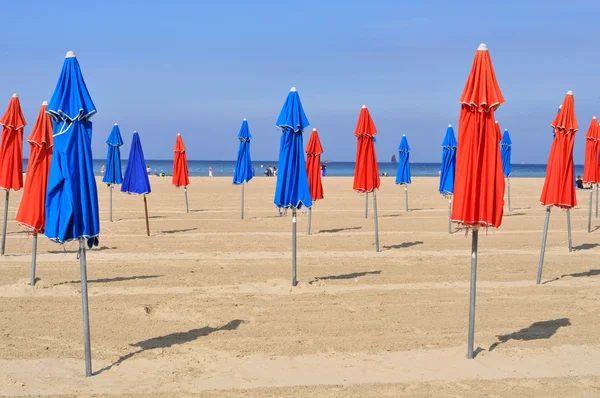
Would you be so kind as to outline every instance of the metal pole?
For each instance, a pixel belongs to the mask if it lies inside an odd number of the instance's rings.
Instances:
[[[92,374],[91,351],[90,337],[89,314],[88,302],[87,281],[86,259],[85,238],[79,238],[80,244],[79,254],[80,264],[80,276],[81,282],[82,304],[83,320],[84,332],[84,349],[85,355],[86,377],[90,377]]]
[[[379,247],[378,226],[377,206],[376,195],[376,191],[374,188],[373,192],[373,196],[374,214],[375,237],[376,252],[379,252]]]
[[[150,236],[149,219],[148,214],[147,201],[145,193],[143,196],[144,200],[145,213],[147,232],[147,236]]]
[[[508,206],[508,210],[510,213],[511,209],[511,203],[510,186],[510,177],[507,177],[507,190]]]
[[[109,184],[110,191],[109,200],[109,221],[112,222],[113,222],[112,211],[112,198],[113,188],[113,184]]]
[[[546,210],[546,214],[543,233],[541,250],[536,284],[541,284],[542,271],[543,267],[547,235],[551,208],[547,206]]]
[[[472,231],[472,242],[471,265],[470,299],[469,316],[468,345],[468,358],[471,359],[474,357],[474,336],[475,316],[476,294],[476,284],[477,262],[478,240],[478,226],[474,224]]]
[[[595,217],[598,218],[599,210],[599,194],[598,192],[599,188],[599,184],[595,184],[596,190],[596,204],[595,213]]]
[[[4,218],[3,231],[2,240],[1,251],[0,255],[4,256],[5,252],[6,235],[7,225],[8,210],[9,202],[9,190],[6,190],[5,204],[4,213]]]
[[[33,233],[32,255],[32,261],[31,282],[31,286],[35,286],[36,263],[37,245],[37,240],[38,236],[37,231]]]
[[[245,194],[244,189],[245,185],[246,184],[242,183],[241,192],[241,218],[243,221],[244,217],[244,198]]]
[[[311,225],[312,211],[312,207],[309,207],[308,212],[308,235],[312,234],[311,233]]]
[[[590,189],[589,205],[588,224],[588,233],[592,232],[591,231],[591,227],[592,211],[593,192],[592,189],[591,191]]]
[[[366,196],[365,211],[365,218],[368,218],[368,192],[366,192]]]
[[[185,200],[186,206],[186,213],[189,213],[189,205],[188,201],[187,186],[185,186],[184,189]]]
[[[297,286],[296,261],[296,208],[292,208],[292,286]]]
[[[409,186],[405,185],[405,208],[406,212],[410,211],[408,209],[408,187]]]
[[[452,224],[451,220],[452,202],[452,196],[449,196],[448,216],[448,233],[451,234],[452,234]]]
[[[567,209],[566,214],[567,214],[567,218],[568,236],[568,244],[569,252],[573,251],[572,250],[572,243],[571,230],[570,213],[570,209]]]

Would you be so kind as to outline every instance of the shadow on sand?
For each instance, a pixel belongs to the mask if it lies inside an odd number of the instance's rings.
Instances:
[[[335,233],[344,231],[357,230],[361,229],[361,227],[350,227],[346,228],[340,228],[324,230],[319,230],[318,233]]]
[[[421,241],[416,241],[412,242],[405,242],[400,244],[394,245],[384,246],[382,247],[386,250],[390,250],[397,249],[406,248],[414,246],[423,244],[425,242]]]
[[[553,320],[535,322],[530,326],[510,334],[497,336],[499,341],[492,344],[488,350],[490,352],[494,350],[498,346],[511,340],[529,341],[533,340],[548,339],[554,335],[562,327],[570,326],[571,324],[568,318],[562,318]]]
[[[347,280],[369,275],[377,275],[381,274],[382,271],[378,270],[376,271],[357,272],[353,273],[337,275],[333,275],[322,277],[315,277],[315,279],[314,280],[309,282],[309,284],[322,280]]]

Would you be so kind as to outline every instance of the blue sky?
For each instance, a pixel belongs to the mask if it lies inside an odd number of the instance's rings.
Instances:
[[[243,117],[247,118],[253,135],[252,150],[253,159],[277,159],[280,133],[274,125],[290,86],[297,87],[312,127],[318,128],[325,152],[323,160],[354,161],[356,144],[353,133],[361,105],[367,104],[378,129],[377,148],[380,161],[389,161],[404,133],[412,146],[411,160],[418,162],[440,161],[440,145],[448,124],[457,125],[460,98],[478,43],[487,43],[506,103],[496,114],[501,126],[512,133],[514,162],[545,163],[551,143],[550,124],[566,92],[573,89],[580,131],[576,139],[575,163],[583,163],[584,137],[592,116],[600,114],[600,1],[536,1],[468,2],[438,1],[224,1],[114,1],[81,2],[62,0],[54,4],[43,1],[9,1],[0,6],[3,27],[0,45],[0,108],[7,104],[13,92],[19,93],[28,126],[24,134],[29,134],[42,101],[51,97],[67,50],[77,53],[85,79],[99,112],[94,117],[94,158],[104,158],[106,150],[104,142],[115,122],[120,124],[127,153],[133,130],[139,130],[147,159],[170,159],[177,132],[183,135],[190,159],[235,159],[238,144],[236,138]]]

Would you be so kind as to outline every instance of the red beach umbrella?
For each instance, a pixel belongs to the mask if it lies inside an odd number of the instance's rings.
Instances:
[[[596,117],[594,116],[592,120],[586,136],[586,146],[583,182],[586,183],[591,184],[591,188],[596,188],[590,191],[589,215],[588,220],[588,232],[591,232],[592,195],[594,190],[596,191],[596,217],[598,217],[598,185],[600,182],[600,126]]]
[[[319,200],[323,199],[323,192],[320,165],[320,156],[323,152],[317,129],[315,127],[312,131],[310,138],[305,151],[307,155],[306,164],[309,188],[313,202]],[[308,233],[310,236],[311,226],[312,207],[309,208],[308,229]]]
[[[172,184],[178,187],[183,186],[185,195],[186,207],[186,212],[189,213],[189,209],[187,193],[187,187],[190,183],[189,176],[187,160],[186,151],[181,135],[177,134],[176,142],[174,149],[174,164],[173,169]]]

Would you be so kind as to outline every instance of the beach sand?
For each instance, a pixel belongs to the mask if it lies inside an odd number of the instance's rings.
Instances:
[[[579,207],[571,211],[574,252],[568,252],[565,211],[552,211],[542,286],[535,286],[545,209],[538,202],[543,179],[511,179],[513,212],[506,214],[500,229],[480,232],[475,346],[479,352],[474,360],[466,360],[471,240],[463,231],[447,234],[447,201],[437,193],[438,178],[415,178],[409,189],[411,212],[404,212],[404,188],[395,185],[393,177],[383,178],[378,202],[381,253],[375,253],[372,208],[364,219],[365,196],[352,191],[352,178],[324,178],[325,199],[314,204],[311,236],[306,235],[307,214],[298,214],[298,287],[291,288],[291,212],[280,218],[272,202],[276,178],[257,177],[246,186],[246,220],[240,220],[240,187],[232,186],[230,178],[192,178],[189,190],[190,214],[186,214],[183,190],[170,186],[170,178],[151,177],[153,193],[148,196],[151,236],[146,238],[143,198],[114,192],[114,223],[108,223],[108,188],[99,182],[102,227],[99,248],[88,252],[89,301],[94,377],[85,378],[77,242],[59,246],[40,236],[36,287],[29,287],[31,238],[14,220],[21,193],[11,194],[6,255],[0,259],[0,396],[234,397],[241,396],[273,397],[488,396],[600,396],[600,218],[593,218],[593,233],[587,234],[588,191],[578,191]]]

